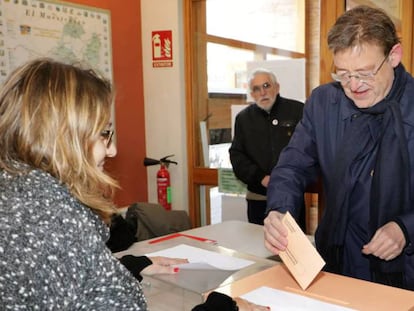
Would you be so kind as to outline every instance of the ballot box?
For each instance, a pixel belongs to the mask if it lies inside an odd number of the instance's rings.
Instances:
[[[343,311],[347,310],[369,311],[414,310],[414,291],[405,290],[335,274],[324,272],[320,272],[306,290],[302,289],[290,273],[285,265],[277,264],[272,267],[227,284],[216,290],[234,297],[240,296],[258,304],[272,307],[272,310],[292,310]]]

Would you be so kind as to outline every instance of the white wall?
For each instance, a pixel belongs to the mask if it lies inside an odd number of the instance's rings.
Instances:
[[[179,210],[188,210],[188,189],[187,166],[186,131],[184,69],[184,49],[182,0],[141,0],[142,43],[144,87],[146,143],[147,156],[159,159],[164,156],[174,154],[173,160],[177,161],[179,165],[171,165],[169,169],[171,177],[172,191],[172,209]],[[172,30],[173,62],[173,68],[152,68],[152,46],[151,33],[158,30]],[[156,187],[156,173],[159,168],[156,166],[148,167],[148,197],[150,202],[157,202]],[[124,37],[131,41],[131,33]]]

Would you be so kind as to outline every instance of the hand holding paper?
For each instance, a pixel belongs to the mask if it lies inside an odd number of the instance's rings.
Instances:
[[[179,245],[148,254],[145,255],[149,257],[155,256],[159,256],[175,258],[184,258],[188,260],[188,263],[177,265],[180,269],[204,270],[209,269],[230,270],[239,270],[253,264],[253,261],[226,255],[183,244]]]
[[[292,217],[288,211],[283,218],[282,221],[288,230],[288,245],[286,250],[278,254],[301,287],[305,290],[321,270],[325,264],[325,262]]]

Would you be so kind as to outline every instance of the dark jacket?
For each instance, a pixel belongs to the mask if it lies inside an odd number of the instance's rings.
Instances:
[[[268,190],[268,210],[289,211],[297,217],[301,207],[300,203],[307,185],[314,182],[320,172],[322,175],[324,190],[328,197],[331,190],[332,181],[336,171],[335,162],[336,151],[343,142],[343,137],[353,117],[359,112],[354,106],[349,104],[349,100],[336,82],[315,88],[305,106],[303,119],[298,125],[287,148],[281,154],[278,164],[273,171]],[[352,245],[347,247],[359,250],[346,258],[353,261],[353,266],[347,266],[348,262],[344,261],[344,271],[348,271],[350,276],[361,278],[365,278],[366,268],[369,264],[366,257],[360,251],[363,245],[371,239],[367,231],[369,221],[369,191],[371,182],[370,178],[360,179],[351,194],[352,211],[359,211],[355,214],[350,212],[348,228],[358,228],[347,231],[345,239]],[[407,77],[407,83],[400,101],[400,106],[405,134],[407,140],[410,168],[414,168],[414,80],[408,73],[404,72]],[[404,258],[404,275],[407,286],[414,291],[414,258],[413,254],[414,230],[414,202],[411,203],[412,208],[411,212],[398,216],[406,232],[407,245],[402,254]],[[411,193],[414,193],[414,170],[410,169]],[[393,181],[389,179],[388,188],[382,191],[393,191]],[[317,235],[316,244],[317,248],[321,240],[327,237]],[[364,271],[353,269],[357,267],[365,267]]]
[[[287,145],[296,126],[302,117],[304,104],[298,101],[284,98],[279,95],[269,114],[255,104],[250,105],[244,109],[236,116],[234,136],[229,152],[235,176],[247,185],[247,189],[255,193],[266,195],[266,188],[261,185],[261,181],[266,175],[270,175],[271,171],[278,161],[281,150]]]

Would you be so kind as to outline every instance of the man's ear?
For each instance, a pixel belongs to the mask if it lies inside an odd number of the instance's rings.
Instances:
[[[280,85],[277,81],[275,84],[276,92],[278,94],[280,90]]]
[[[392,49],[389,56],[389,59],[393,68],[395,68],[401,62],[403,53],[402,47],[400,43],[397,43]]]

